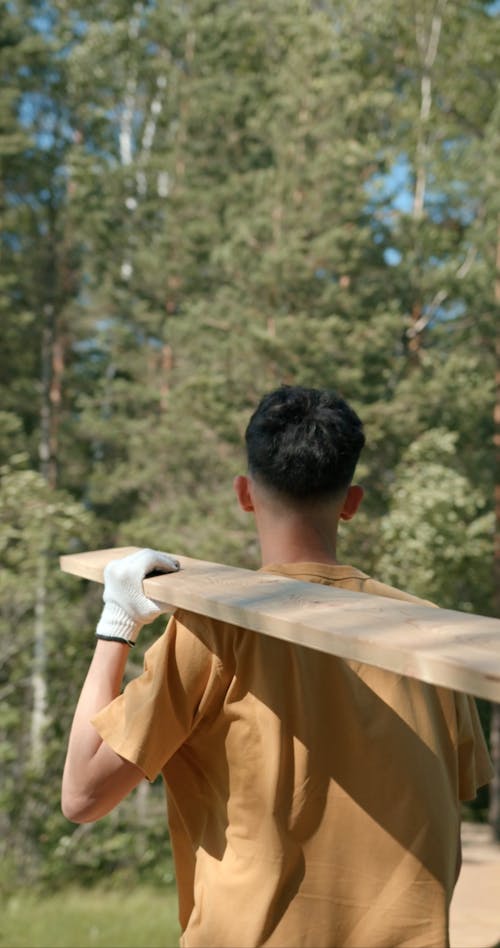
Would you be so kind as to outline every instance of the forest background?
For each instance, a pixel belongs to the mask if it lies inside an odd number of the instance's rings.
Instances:
[[[115,545],[145,545],[248,567],[258,566],[256,539],[232,498],[231,477],[243,469],[242,436],[249,413],[262,393],[282,382],[334,387],[350,399],[365,421],[368,442],[358,474],[367,491],[363,509],[341,537],[340,556],[379,578],[448,607],[500,616],[500,498],[498,456],[500,441],[500,348],[496,331],[500,300],[500,193],[497,174],[500,134],[497,6],[477,0],[251,0],[172,0],[68,2],[9,0],[0,11],[0,145],[2,176],[0,199],[0,755],[0,884],[5,891],[22,884],[52,887],[107,878],[165,882],[170,876],[161,786],[144,784],[116,812],[95,826],[74,827],[59,812],[60,777],[71,716],[93,647],[93,629],[101,606],[99,589],[58,573],[59,554]],[[481,794],[468,817],[489,818],[500,839],[500,713],[481,701],[480,710],[496,759],[497,777],[490,795]],[[133,677],[159,624],[145,633],[128,670]]]

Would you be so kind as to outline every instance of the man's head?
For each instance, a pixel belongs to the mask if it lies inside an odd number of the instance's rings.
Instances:
[[[247,427],[246,440],[249,475],[261,486],[276,493],[289,502],[304,503],[333,499],[345,493],[351,483],[359,456],[365,442],[362,424],[354,410],[335,392],[295,386],[283,386],[262,398]]]

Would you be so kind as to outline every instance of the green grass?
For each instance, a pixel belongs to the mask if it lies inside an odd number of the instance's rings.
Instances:
[[[1,908],[0,927],[0,946],[7,948],[170,948],[178,945],[180,932],[177,920],[177,896],[174,888],[168,888],[163,891],[142,886],[127,890],[72,889],[51,895],[35,895],[28,892],[21,892],[9,897]]]

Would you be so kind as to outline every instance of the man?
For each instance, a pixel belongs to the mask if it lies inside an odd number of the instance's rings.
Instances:
[[[340,659],[186,612],[177,611],[163,636],[146,652],[144,673],[119,694],[128,651],[142,624],[158,615],[158,607],[142,593],[142,578],[152,568],[177,569],[169,555],[145,551],[108,566],[96,651],[74,716],[63,782],[62,806],[68,818],[85,823],[107,814],[144,776],[151,780],[162,772],[167,790],[170,831],[175,858],[184,946],[310,946],[314,948],[389,948],[412,946],[443,948],[448,942],[448,910],[460,863],[460,799],[470,799],[490,777],[490,766],[473,699],[358,663]],[[363,493],[352,479],[364,439],[361,421],[345,401],[332,392],[285,386],[263,398],[247,428],[248,473],[234,480],[239,505],[255,516],[264,570],[351,590],[415,601],[411,596],[372,580],[359,570],[336,562],[337,523],[354,517]]]

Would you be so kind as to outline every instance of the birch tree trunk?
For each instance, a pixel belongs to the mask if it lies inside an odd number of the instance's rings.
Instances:
[[[44,760],[44,733],[47,722],[47,681],[46,677],[47,661],[46,636],[47,568],[47,550],[42,549],[39,554],[37,568],[34,619],[34,633],[33,662],[31,674],[31,683],[33,704],[31,719],[30,752],[30,764],[33,770],[41,771]]]
[[[48,533],[48,524],[46,520],[43,531],[39,539],[35,594],[34,619],[33,661],[31,675],[32,707],[30,741],[30,766],[37,771],[43,768],[44,754],[44,733],[47,721],[47,691],[46,668],[47,664],[46,627]],[[41,474],[49,484],[54,475],[51,454],[51,431],[52,427],[50,401],[50,396],[52,377],[52,354],[54,331],[54,309],[52,304],[48,303],[43,307],[43,322],[41,352],[40,422],[39,460]]]
[[[424,14],[418,10],[416,14],[416,42],[421,66],[420,85],[420,104],[417,129],[417,138],[415,154],[415,183],[413,196],[412,215],[414,221],[419,222],[423,220],[428,177],[429,153],[429,132],[433,95],[433,71],[437,56],[442,28],[442,19],[448,0],[437,0],[429,28],[424,21]],[[420,297],[414,301],[411,312],[411,324],[407,331],[409,356],[413,362],[419,363],[422,333],[429,321],[427,314],[423,313],[423,302]]]
[[[413,216],[417,221],[423,217],[425,196],[427,184],[429,149],[429,122],[431,114],[432,100],[432,72],[437,55],[442,26],[442,19],[448,0],[437,0],[428,33],[423,22],[424,14],[417,11],[416,20],[416,36],[421,62],[420,97],[420,107],[416,155],[416,164],[415,187],[413,201]]]
[[[41,362],[39,460],[40,472],[51,490],[57,487],[57,465],[59,430],[62,396],[62,379],[65,361],[65,347],[64,338],[52,303],[47,303],[43,310],[43,320]],[[43,735],[47,720],[47,691],[46,670],[47,662],[46,629],[48,571],[48,560],[50,545],[50,521],[47,517],[39,541],[35,593],[33,663],[31,677],[33,703],[30,746],[30,764],[36,770],[42,768],[44,759],[43,746]]]

